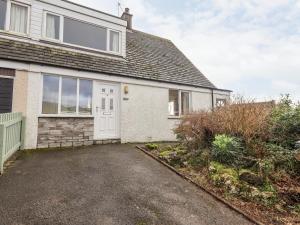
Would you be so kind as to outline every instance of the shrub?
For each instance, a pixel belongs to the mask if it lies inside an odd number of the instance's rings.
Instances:
[[[187,145],[189,149],[194,150],[205,147],[210,147],[215,136],[219,134],[224,134],[241,138],[245,142],[246,146],[250,146],[253,141],[264,142],[268,140],[270,136],[270,132],[268,120],[270,114],[273,108],[273,104],[258,104],[251,101],[247,101],[242,98],[237,98],[223,107],[216,108],[213,112],[205,111],[199,112],[186,116],[175,131],[180,141]],[[257,154],[261,154],[259,151]]]
[[[213,145],[212,150],[212,156],[213,160],[229,165],[235,164],[236,161],[241,154],[242,148],[240,141],[236,138],[225,135],[217,135],[214,140],[212,144]]]
[[[287,95],[282,98],[280,102],[273,110],[271,114],[270,121],[270,131],[272,135],[271,137],[271,141],[276,144],[291,149],[295,148],[296,141],[300,140],[300,104],[293,104],[288,95]]]
[[[195,168],[195,169],[199,168],[208,167],[210,162],[210,150],[208,149],[206,149],[202,151],[196,151],[191,153],[186,156],[188,157],[187,160],[188,164]]]
[[[290,174],[291,175],[299,176],[300,174],[300,163],[295,157],[299,151],[300,150],[294,150],[288,149],[278,145],[272,144],[266,144],[267,154],[268,154],[266,158],[273,162],[274,170],[283,170]]]
[[[147,149],[152,150],[158,150],[159,148],[160,147],[156,144],[152,143],[149,143],[145,145]]]

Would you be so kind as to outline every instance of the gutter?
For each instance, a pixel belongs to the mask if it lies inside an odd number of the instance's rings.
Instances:
[[[211,90],[212,94],[212,110],[213,112],[215,107],[214,104],[214,89]]]

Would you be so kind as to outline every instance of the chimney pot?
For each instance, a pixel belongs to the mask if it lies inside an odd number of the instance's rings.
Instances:
[[[127,28],[128,30],[132,30],[132,20],[133,16],[134,15],[130,14],[130,10],[129,8],[125,8],[125,10],[122,15],[121,18],[122,19],[127,21]]]

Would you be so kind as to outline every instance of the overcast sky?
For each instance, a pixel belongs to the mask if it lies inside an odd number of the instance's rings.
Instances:
[[[268,100],[272,98],[277,98],[284,93],[290,93],[295,100],[300,100],[300,0],[120,0],[123,8],[129,7],[134,16],[133,25],[135,29],[161,36],[172,40],[203,73],[218,87],[232,90],[237,93],[262,100]],[[118,15],[117,0],[71,0],[111,14]]]

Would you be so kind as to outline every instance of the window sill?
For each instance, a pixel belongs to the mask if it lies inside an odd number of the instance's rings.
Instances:
[[[90,48],[82,46],[70,44],[60,41],[62,40],[51,39],[43,37],[43,38],[40,39],[40,42],[46,44],[51,44],[62,47],[73,49],[80,51],[86,51],[92,53],[101,54],[109,56],[114,57],[124,58],[121,52],[117,53],[111,51],[107,51],[95,49]]]
[[[39,115],[39,118],[93,118],[96,116],[92,115],[66,115],[62,114],[58,115],[52,114],[43,114]]]
[[[0,30],[0,34],[9,36],[14,37],[16,37],[29,40],[31,39],[28,34],[24,34],[11,31],[5,30]]]
[[[173,120],[178,120],[182,119],[182,116],[168,116],[168,119]]]

